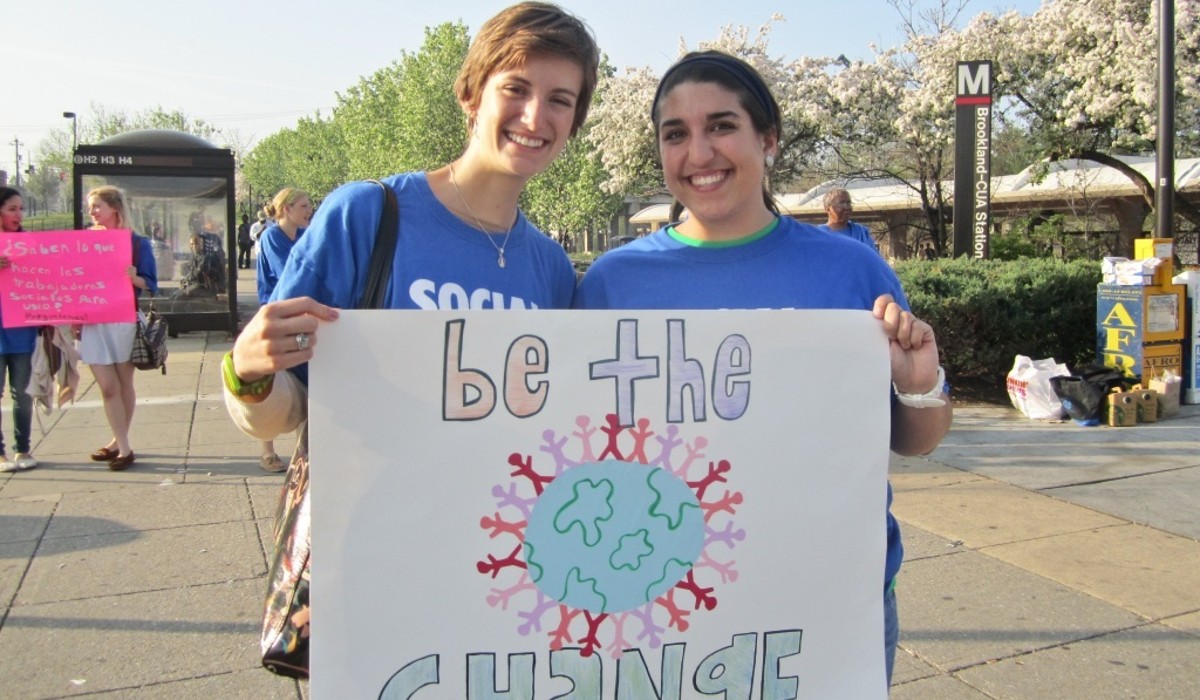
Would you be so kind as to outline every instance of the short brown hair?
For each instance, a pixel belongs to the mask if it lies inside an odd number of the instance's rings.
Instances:
[[[599,51],[591,31],[585,23],[556,5],[543,2],[523,2],[506,8],[483,24],[472,42],[454,85],[456,96],[472,112],[478,107],[485,83],[494,74],[523,64],[531,56],[559,57],[574,61],[582,68],[583,83],[579,92],[571,134],[575,134],[586,119],[598,78]]]

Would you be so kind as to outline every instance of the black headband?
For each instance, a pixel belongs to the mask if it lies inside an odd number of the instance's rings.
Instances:
[[[777,128],[781,122],[781,116],[777,105],[763,81],[748,65],[738,59],[723,53],[712,51],[686,56],[668,69],[660,81],[652,103],[652,117],[670,77],[678,70],[685,66],[698,64],[710,66],[722,70],[739,82],[770,117]]]

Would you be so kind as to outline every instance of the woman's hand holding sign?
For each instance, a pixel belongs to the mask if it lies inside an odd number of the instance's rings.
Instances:
[[[338,315],[337,309],[317,302],[307,296],[268,303],[261,307],[239,335],[233,349],[233,363],[238,378],[245,382],[252,382],[277,372],[295,367],[312,359],[317,341],[317,330],[321,321],[334,321]]]
[[[952,415],[951,404],[939,383],[944,381],[944,375],[939,370],[939,356],[935,334],[931,326],[897,304],[891,296],[885,294],[876,299],[873,309],[874,316],[881,321],[889,342],[892,380],[897,393],[921,396],[934,392],[943,402],[936,406],[936,401],[918,404],[906,403],[903,395],[894,404],[891,443],[891,450],[903,455],[927,454],[936,447],[949,428]]]
[[[932,387],[935,381],[939,364],[939,357],[935,335],[931,326],[897,304],[891,295],[884,294],[876,299],[873,311],[876,318],[881,320],[885,332],[888,338],[891,361],[892,379],[899,391],[909,393],[924,393]]]

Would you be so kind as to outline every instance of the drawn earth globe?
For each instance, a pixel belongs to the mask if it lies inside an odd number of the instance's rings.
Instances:
[[[703,547],[705,519],[695,494],[687,484],[666,470],[637,463],[609,460],[577,466],[556,477],[536,500],[525,531],[524,555],[531,578],[544,594],[571,607],[597,613],[617,613],[644,606],[672,588],[693,567]]]

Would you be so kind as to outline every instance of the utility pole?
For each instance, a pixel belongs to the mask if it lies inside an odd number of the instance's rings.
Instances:
[[[14,137],[14,141],[10,142],[14,145],[15,153],[15,184],[17,188],[21,188],[21,158],[20,151],[21,143],[18,137]]]

